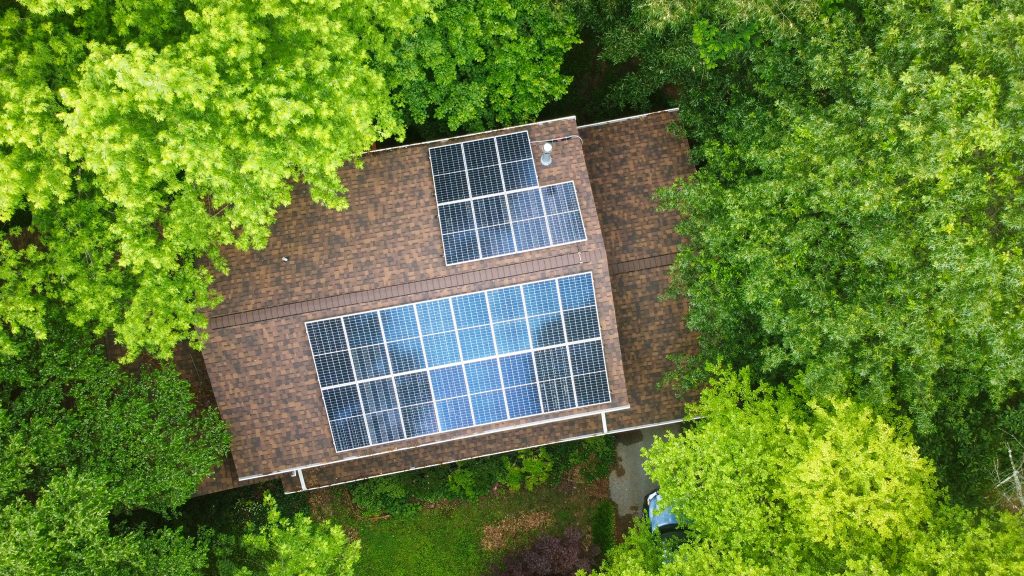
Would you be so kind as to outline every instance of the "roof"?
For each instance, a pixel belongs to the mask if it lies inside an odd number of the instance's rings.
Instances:
[[[655,383],[668,366],[666,353],[693,351],[697,339],[682,327],[683,301],[658,302],[657,296],[667,285],[667,268],[675,254],[674,215],[655,212],[651,192],[690,172],[686,146],[664,130],[675,114],[674,110],[580,128],[571,117],[488,133],[496,135],[528,130],[535,160],[540,158],[542,142],[552,141],[554,161],[549,167],[536,163],[540,186],[574,181],[587,237],[585,241],[455,265],[445,265],[428,149],[437,145],[477,139],[480,135],[368,152],[362,170],[346,167],[338,172],[349,191],[350,209],[340,213],[314,205],[306,194],[294,194],[293,204],[280,211],[267,248],[260,252],[224,251],[232,273],[218,278],[214,286],[224,297],[224,303],[210,314],[210,339],[202,355],[216,402],[232,433],[231,462],[202,491],[218,490],[232,482],[293,473],[290,489],[304,489],[663,422],[681,417],[682,405],[668,390],[659,390]],[[592,274],[611,397],[611,402],[338,452],[334,448],[304,322],[584,272]]]

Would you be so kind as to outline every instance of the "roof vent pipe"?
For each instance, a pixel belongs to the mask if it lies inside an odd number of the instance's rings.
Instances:
[[[552,146],[550,142],[543,143],[543,153],[540,160],[543,166],[550,166],[552,162],[552,157],[551,153],[552,149]]]

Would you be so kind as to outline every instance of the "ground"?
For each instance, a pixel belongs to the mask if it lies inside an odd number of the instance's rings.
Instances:
[[[666,426],[651,428],[618,434],[616,449],[618,464],[609,477],[609,486],[610,498],[615,504],[620,518],[628,524],[635,515],[639,514],[646,496],[658,488],[642,468],[643,458],[640,450],[650,447],[655,437],[663,435],[667,432],[680,432],[679,423]]]
[[[600,515],[598,510],[609,497],[607,477],[587,484],[571,471],[564,480],[514,492],[498,487],[475,499],[443,500],[389,514],[365,515],[353,504],[351,484],[286,496],[280,492],[280,484],[273,482],[192,499],[183,512],[182,522],[190,531],[203,524],[228,532],[250,520],[259,522],[260,500],[266,489],[275,494],[283,514],[306,513],[317,521],[329,520],[342,526],[350,535],[361,539],[361,557],[355,571],[362,576],[484,575],[508,553],[527,546],[542,534],[561,534],[568,526],[576,526],[589,535]]]

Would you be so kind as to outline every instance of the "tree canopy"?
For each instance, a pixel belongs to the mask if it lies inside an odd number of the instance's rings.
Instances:
[[[661,205],[682,215],[679,233],[686,238],[672,271],[674,292],[689,298],[688,327],[701,333],[701,355],[679,373],[688,386],[706,380],[702,365],[720,356],[780,383],[793,378],[812,395],[848,395],[884,412],[911,415],[918,440],[959,497],[974,501],[990,489],[993,460],[1008,434],[1024,437],[1024,415],[1020,403],[1024,378],[1024,195],[1019,192],[1024,158],[1024,62],[1017,46],[1024,29],[1020,3],[989,0],[933,0],[760,3],[698,0],[693,2],[610,3],[622,11],[621,23],[604,36],[605,56],[616,62],[633,61],[635,70],[620,82],[615,93],[620,102],[642,104],[655,93],[672,94],[680,107],[680,129],[691,141],[697,174],[660,193]]]
[[[259,249],[266,245],[277,210],[290,203],[293,182],[304,181],[313,200],[335,210],[348,204],[335,170],[386,138],[403,138],[406,120],[444,119],[450,128],[524,120],[538,113],[544,102],[564,92],[567,79],[557,71],[562,55],[575,40],[571,17],[558,7],[530,0],[480,0],[470,5],[422,0],[200,0],[122,1],[65,0],[6,3],[0,9],[0,167],[6,175],[0,190],[0,352],[12,353],[12,336],[26,330],[45,338],[44,310],[60,308],[72,322],[100,333],[111,330],[132,359],[144,351],[165,359],[183,338],[198,347],[205,339],[203,310],[217,306],[220,297],[210,289],[214,271],[228,272],[221,248]],[[531,30],[544,35],[539,39],[520,35]]]
[[[681,434],[658,438],[646,454],[645,468],[660,488],[664,504],[689,523],[687,540],[669,552],[667,564],[645,525],[641,525],[608,558],[600,573],[605,575],[776,574],[1013,574],[1024,570],[1024,524],[1018,516],[971,511],[949,503],[938,486],[933,463],[919,454],[903,422],[886,422],[866,406],[848,399],[805,400],[789,387],[752,386],[749,369],[737,372],[711,365],[712,378],[693,411],[700,419]]]
[[[0,572],[7,574],[196,574],[207,563],[205,545],[172,528],[154,529],[112,522],[111,517],[140,507],[164,513],[182,504],[194,493],[201,480],[225,457],[228,447],[227,428],[213,409],[196,412],[191,387],[170,368],[144,369],[136,375],[105,359],[90,334],[61,322],[49,322],[46,342],[26,333],[13,343],[20,353],[17,358],[0,357],[0,448],[4,460],[0,468]]]

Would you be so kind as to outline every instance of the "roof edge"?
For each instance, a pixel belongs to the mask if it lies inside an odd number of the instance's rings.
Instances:
[[[461,138],[480,136],[497,132],[537,125],[541,125],[560,121],[571,120],[575,122],[577,116],[571,115],[550,119],[497,128],[492,129],[480,132],[475,132],[420,142],[404,144],[382,148],[373,149],[364,153],[364,155],[390,151],[411,147],[435,144]]]
[[[577,128],[580,129],[591,127],[599,126],[637,119],[652,115],[679,111],[678,107],[672,108],[624,117],[583,125],[578,125]]]
[[[444,440],[438,440],[412,446],[399,447],[387,453],[404,451],[478,437],[515,430],[534,427],[552,423],[574,420],[603,415],[609,413],[618,412],[630,409],[629,403],[615,407],[569,415],[506,427],[488,430]],[[239,475],[237,479],[241,482],[264,478],[346,462],[379,456],[384,453],[372,453],[365,455],[322,462],[289,467],[269,473],[251,475],[243,477]],[[477,458],[476,455],[467,459]]]

